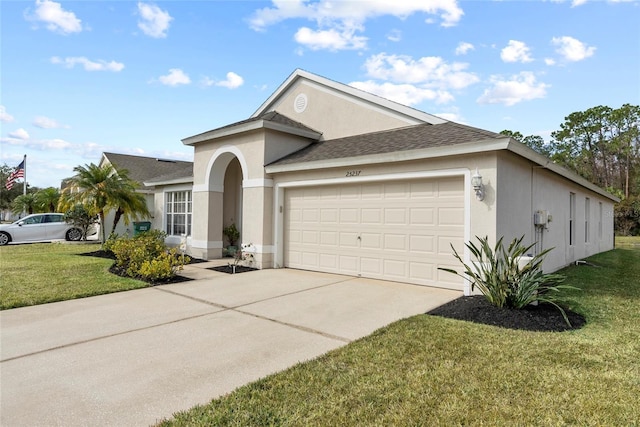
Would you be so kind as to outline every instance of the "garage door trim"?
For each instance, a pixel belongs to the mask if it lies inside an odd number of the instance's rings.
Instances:
[[[352,177],[344,177],[309,180],[301,180],[277,182],[274,187],[274,238],[275,253],[274,268],[284,268],[284,193],[287,188],[294,188],[344,184],[353,184],[390,181],[424,179],[448,177],[462,176],[464,184],[464,241],[470,241],[470,211],[471,191],[470,187],[471,171],[467,169],[446,169],[448,170],[428,171],[384,174]],[[464,281],[464,295],[470,294],[470,282]],[[467,264],[470,260],[470,253],[465,246],[464,259]]]

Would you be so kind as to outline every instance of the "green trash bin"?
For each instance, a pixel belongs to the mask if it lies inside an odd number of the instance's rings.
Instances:
[[[135,222],[133,223],[134,227],[134,236],[136,236],[143,232],[149,231],[151,228],[151,222],[146,221],[144,222]]]

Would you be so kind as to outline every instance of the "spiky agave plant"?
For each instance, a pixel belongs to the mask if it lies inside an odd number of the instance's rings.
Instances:
[[[471,242],[465,243],[475,261],[470,264],[465,263],[461,256],[452,245],[454,257],[464,266],[464,272],[460,273],[453,269],[443,268],[438,269],[460,276],[471,282],[472,291],[476,286],[489,302],[498,307],[504,307],[520,309],[536,301],[553,305],[561,312],[566,322],[571,325],[563,308],[558,304],[560,291],[564,289],[578,289],[572,286],[562,284],[566,277],[558,274],[545,274],[542,270],[542,264],[546,256],[553,248],[547,249],[535,255],[524,265],[520,267],[520,259],[528,253],[536,244],[525,246],[521,243],[525,237],[515,238],[505,249],[502,236],[492,248],[488,241],[488,237],[481,238],[476,236],[479,244]]]

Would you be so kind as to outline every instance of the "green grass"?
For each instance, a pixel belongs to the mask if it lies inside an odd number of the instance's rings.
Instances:
[[[79,244],[47,243],[41,244],[11,245],[0,247],[0,309],[6,309],[84,297],[139,288],[149,286],[145,283],[137,280],[122,278],[109,273],[108,269],[112,263],[112,260],[78,255],[98,249],[96,245]]]
[[[234,392],[210,403],[175,415],[173,419],[162,422],[161,426],[222,425],[247,426],[282,425],[519,425],[633,426],[640,422],[640,249],[617,249],[589,258],[590,262],[601,267],[573,266],[563,270],[568,283],[582,289],[565,294],[570,307],[586,316],[588,324],[580,330],[558,333],[516,331],[425,315],[420,315],[397,322],[343,348],[240,388]]]
[[[632,247],[640,247],[640,236],[616,236],[615,239],[615,244],[617,248]]]

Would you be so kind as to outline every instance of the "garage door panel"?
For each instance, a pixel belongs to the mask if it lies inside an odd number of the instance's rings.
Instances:
[[[339,265],[340,271],[345,272],[342,274],[346,274],[359,275],[359,261],[358,257],[354,256],[346,255],[339,255]]]
[[[328,209],[321,209],[320,214],[320,221],[323,225],[326,224],[326,225],[333,224],[338,224],[338,209],[334,208],[330,208]]]
[[[361,208],[361,223],[363,224],[378,225],[382,225],[382,220],[383,214],[381,208]]]
[[[320,234],[320,243],[321,245],[332,246],[337,246],[338,244],[338,232],[332,231],[321,231]]]
[[[408,250],[407,245],[407,236],[404,234],[384,234],[384,248],[385,250],[406,252]]]
[[[410,278],[414,281],[418,281],[422,283],[425,283],[433,280],[433,264],[420,262],[410,262],[409,265],[409,274]]]
[[[366,249],[379,250],[383,249],[382,242],[382,237],[381,233],[364,233],[364,232],[360,234],[361,239],[360,244],[360,249]]]
[[[388,208],[384,210],[384,225],[406,225],[406,208]]]
[[[334,254],[321,253],[319,257],[319,267],[323,269],[333,270],[339,267],[338,260],[338,256]]]
[[[409,212],[409,225],[435,225],[435,212],[433,208],[411,208]]]
[[[458,208],[438,208],[438,225],[443,226],[459,226],[463,222],[464,218],[464,207]]]
[[[424,179],[420,180],[287,189],[285,193],[284,252],[284,264],[289,267],[435,286],[462,289],[462,279],[437,271],[438,266],[456,266],[457,261],[452,257],[451,242],[460,253],[464,250],[464,184],[461,176],[441,179]]]
[[[383,259],[383,274],[390,278],[401,279],[407,277],[406,267],[406,263],[405,261],[389,259]]]
[[[407,191],[408,183],[388,183],[384,185],[384,190],[383,194],[385,199],[404,199],[408,198],[408,189]]]
[[[433,198],[435,194],[435,189],[434,191],[435,184],[432,180],[427,182],[418,182],[410,184],[410,197],[413,199],[429,198]]]
[[[435,245],[434,241],[437,240],[431,235],[427,235],[423,236],[419,235],[411,235],[409,241],[409,250],[413,253],[433,254],[435,251]]]

